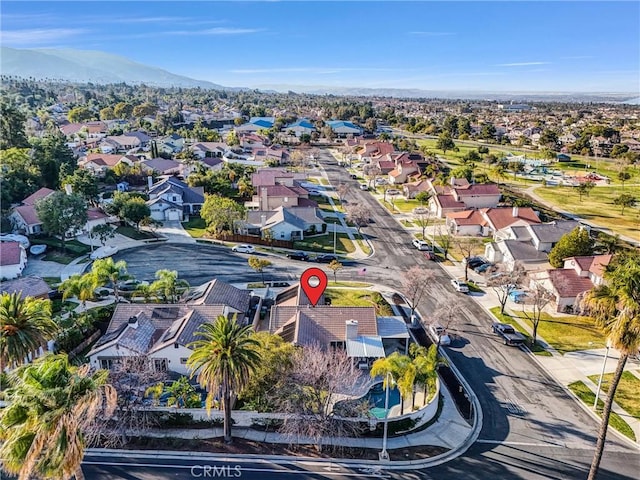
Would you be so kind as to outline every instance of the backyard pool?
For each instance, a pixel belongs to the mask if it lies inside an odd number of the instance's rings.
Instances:
[[[385,418],[385,400],[386,392],[383,387],[383,383],[377,383],[372,386],[367,394],[362,398],[368,401],[371,406],[370,413],[377,418]],[[388,405],[389,409],[396,405],[400,405],[400,394],[396,387],[389,389],[389,400]]]

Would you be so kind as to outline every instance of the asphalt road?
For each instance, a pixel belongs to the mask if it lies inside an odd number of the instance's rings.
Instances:
[[[398,288],[407,269],[416,264],[433,270],[435,277],[430,295],[421,301],[418,309],[427,320],[440,305],[458,305],[460,315],[448,328],[461,338],[447,352],[476,394],[481,404],[484,420],[479,439],[463,456],[440,466],[430,468],[416,476],[408,473],[392,474],[387,478],[462,479],[584,479],[592,456],[598,424],[551,378],[524,351],[503,345],[490,330],[491,318],[470,296],[454,292],[449,283],[449,276],[435,263],[424,259],[410,244],[410,237],[370,194],[359,189],[357,181],[349,178],[345,169],[328,164],[325,168],[334,186],[343,181],[354,186],[346,196],[347,202],[367,205],[375,222],[365,228],[375,247],[375,256],[339,273],[342,278],[364,279],[357,272],[364,264],[367,268],[366,280]],[[165,245],[148,246],[119,253],[115,259],[125,259],[131,273],[140,279],[152,280],[156,270],[163,268],[178,270],[180,276],[195,286],[216,277],[231,283],[256,281],[261,277],[248,267],[246,255],[230,253],[228,248],[200,245]],[[601,478],[635,479],[640,468],[640,455],[610,433],[602,464]],[[128,466],[87,464],[87,478],[195,478],[188,469],[145,466]],[[366,478],[367,473],[343,471],[317,473],[283,470],[269,463],[268,471],[244,470],[241,478],[285,478],[291,474],[301,478]],[[274,266],[265,273],[269,280],[294,280],[310,264],[271,257]],[[320,160],[324,164],[331,156],[323,150]]]

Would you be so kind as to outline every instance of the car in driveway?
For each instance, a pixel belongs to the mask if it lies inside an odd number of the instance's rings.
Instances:
[[[330,254],[322,254],[315,257],[315,261],[319,263],[330,263],[335,260],[337,260],[337,256]]]
[[[396,196],[394,195],[399,195],[401,192],[399,190],[395,189],[389,189],[386,191],[387,195]]]
[[[310,259],[309,258],[308,254],[302,251],[294,251],[296,252],[291,252],[286,255],[286,257],[290,259],[303,261],[307,261]]]
[[[480,257],[468,257],[463,259],[462,264],[468,267],[469,268],[473,269],[483,264],[488,263],[486,260]]]
[[[378,185],[383,185],[387,183],[387,181],[383,178],[378,178],[375,180],[375,184]]]
[[[451,282],[452,285],[457,292],[465,293],[469,293],[469,288],[467,284],[467,283],[462,280],[458,279],[452,279]]]
[[[254,246],[245,244],[240,244],[233,247],[232,246],[232,250],[233,252],[242,253],[255,253],[256,250]]]
[[[418,239],[414,239],[411,244],[416,248],[421,251],[429,251],[432,249],[431,247],[426,241]]]
[[[360,190],[367,191],[369,190],[369,188],[367,184],[360,184],[359,186]]]
[[[420,215],[429,213],[429,208],[425,207],[416,207],[413,209],[413,213],[416,214]]]
[[[488,262],[490,263],[485,263],[479,265],[472,269],[478,273],[483,273],[489,271],[490,271],[495,268],[495,264]]]
[[[519,303],[520,304],[525,303],[527,295],[527,293],[523,291],[519,290],[514,290],[510,292],[509,293],[508,298],[515,303]]]

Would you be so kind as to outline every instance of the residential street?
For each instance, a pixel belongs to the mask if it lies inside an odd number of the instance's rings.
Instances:
[[[406,270],[416,264],[434,271],[435,279],[429,296],[421,301],[418,310],[426,321],[439,305],[459,305],[462,314],[448,329],[460,338],[447,352],[454,365],[459,369],[477,396],[482,408],[483,426],[478,440],[467,452],[453,461],[421,471],[415,478],[454,479],[514,479],[585,478],[592,455],[598,425],[533,358],[520,349],[506,346],[489,330],[492,320],[482,306],[467,295],[456,293],[451,287],[449,274],[436,263],[427,260],[412,247],[410,236],[370,193],[361,191],[345,169],[329,164],[324,170],[334,186],[344,181],[354,185],[346,197],[347,202],[367,204],[374,222],[363,230],[372,241],[375,255],[343,269],[338,275],[345,279],[364,280],[397,289]],[[247,255],[230,253],[228,247],[178,244],[155,244],[120,252],[115,259],[126,259],[130,273],[141,279],[152,280],[155,271],[162,268],[178,270],[179,276],[195,286],[216,277],[230,283],[244,283],[259,280],[260,276],[247,267]],[[193,461],[176,460],[140,461],[136,467],[120,465],[134,459],[107,459],[96,459],[90,456],[87,460],[87,478],[121,478],[126,469],[127,478],[195,478],[190,469]],[[640,454],[610,432],[599,478],[635,479],[640,463]],[[375,476],[361,471],[328,471],[325,464],[305,470],[259,462],[242,469],[242,478],[284,478],[292,474],[302,478],[364,478]],[[268,255],[274,265],[265,271],[266,279],[296,281],[297,277],[309,264]],[[413,478],[410,473],[385,473],[383,478]],[[327,150],[322,150],[321,163],[332,158]],[[363,279],[361,267],[367,268]]]

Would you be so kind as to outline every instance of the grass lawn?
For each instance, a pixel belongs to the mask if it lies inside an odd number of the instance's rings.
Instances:
[[[387,194],[387,200],[383,202],[384,206],[392,213],[400,212],[403,213],[411,213],[413,209],[420,206],[420,201],[413,199],[405,199],[399,195],[396,195],[393,201],[393,203],[390,201],[392,197]]]
[[[518,323],[511,315],[507,314],[501,314],[499,305],[490,309],[491,313],[502,323],[506,323],[511,325],[526,337],[526,343],[533,353],[537,355],[546,356],[552,356],[552,354],[544,349],[538,342],[531,348],[531,337]]]
[[[613,204],[613,200],[622,193],[630,194],[640,200],[640,186],[625,186],[624,191],[620,185],[594,187],[587,198],[584,194],[580,202],[579,195],[576,189],[572,187],[540,187],[535,189],[535,193],[545,200],[561,209],[570,211],[603,227],[610,229],[614,232],[634,238],[640,237],[640,226],[638,218],[639,208],[626,208],[623,216],[620,207]]]
[[[411,221],[404,219],[400,222],[406,227],[413,227],[413,223]]]
[[[185,230],[191,237],[195,238],[199,238],[203,237],[206,233],[206,224],[204,220],[199,217],[195,217],[186,222],[183,222],[182,225]]]
[[[584,382],[578,381],[568,385],[568,388],[586,405],[591,409],[595,400],[595,395]],[[609,425],[621,433],[634,441],[636,440],[634,432],[628,424],[615,412],[611,412],[609,421]],[[600,416],[604,403],[601,399],[598,402],[597,414]]]
[[[640,379],[626,370],[623,374],[617,389],[614,399],[617,404],[635,418],[640,419]],[[613,377],[613,373],[604,374],[601,387],[604,392],[608,392],[610,383]],[[597,384],[599,379],[599,375],[592,375],[588,377]]]
[[[294,249],[316,251],[324,253],[333,253],[334,239],[333,231],[332,233],[319,236],[309,237],[302,241],[298,241],[294,242]],[[355,247],[346,233],[337,233],[336,238],[336,254],[348,254],[355,251]]]
[[[44,261],[54,262],[67,265],[71,263],[74,259],[78,258],[78,256],[70,252],[64,254],[60,251],[49,251],[43,258]]]
[[[330,185],[330,183],[326,178],[322,177],[318,177],[319,183],[324,186]]]
[[[540,336],[561,354],[575,351],[606,347],[605,338],[602,332],[589,317],[571,316],[555,317],[543,312],[538,327],[537,334]],[[522,319],[531,327],[531,322],[520,312],[512,312]]]
[[[358,244],[364,253],[367,255],[371,254],[371,248],[370,248],[368,243],[362,239],[357,239]]]
[[[139,231],[132,227],[128,226],[119,226],[116,230],[116,232],[127,237],[131,238],[135,240],[140,240],[151,239],[156,238],[156,236],[148,232],[143,231]]]
[[[329,202],[326,196],[322,195],[310,195],[309,199],[316,201],[318,204],[318,208],[324,211],[331,212],[338,211],[344,213],[344,209],[341,204],[340,200],[336,198],[333,201],[335,205],[336,209],[334,210],[333,206]]]
[[[392,316],[393,312],[390,306],[379,292],[375,292],[363,290],[340,289],[331,288],[332,284],[330,280],[329,285],[325,292],[325,297],[330,298],[332,306],[345,306],[368,307],[375,306],[377,315],[384,316]]]

